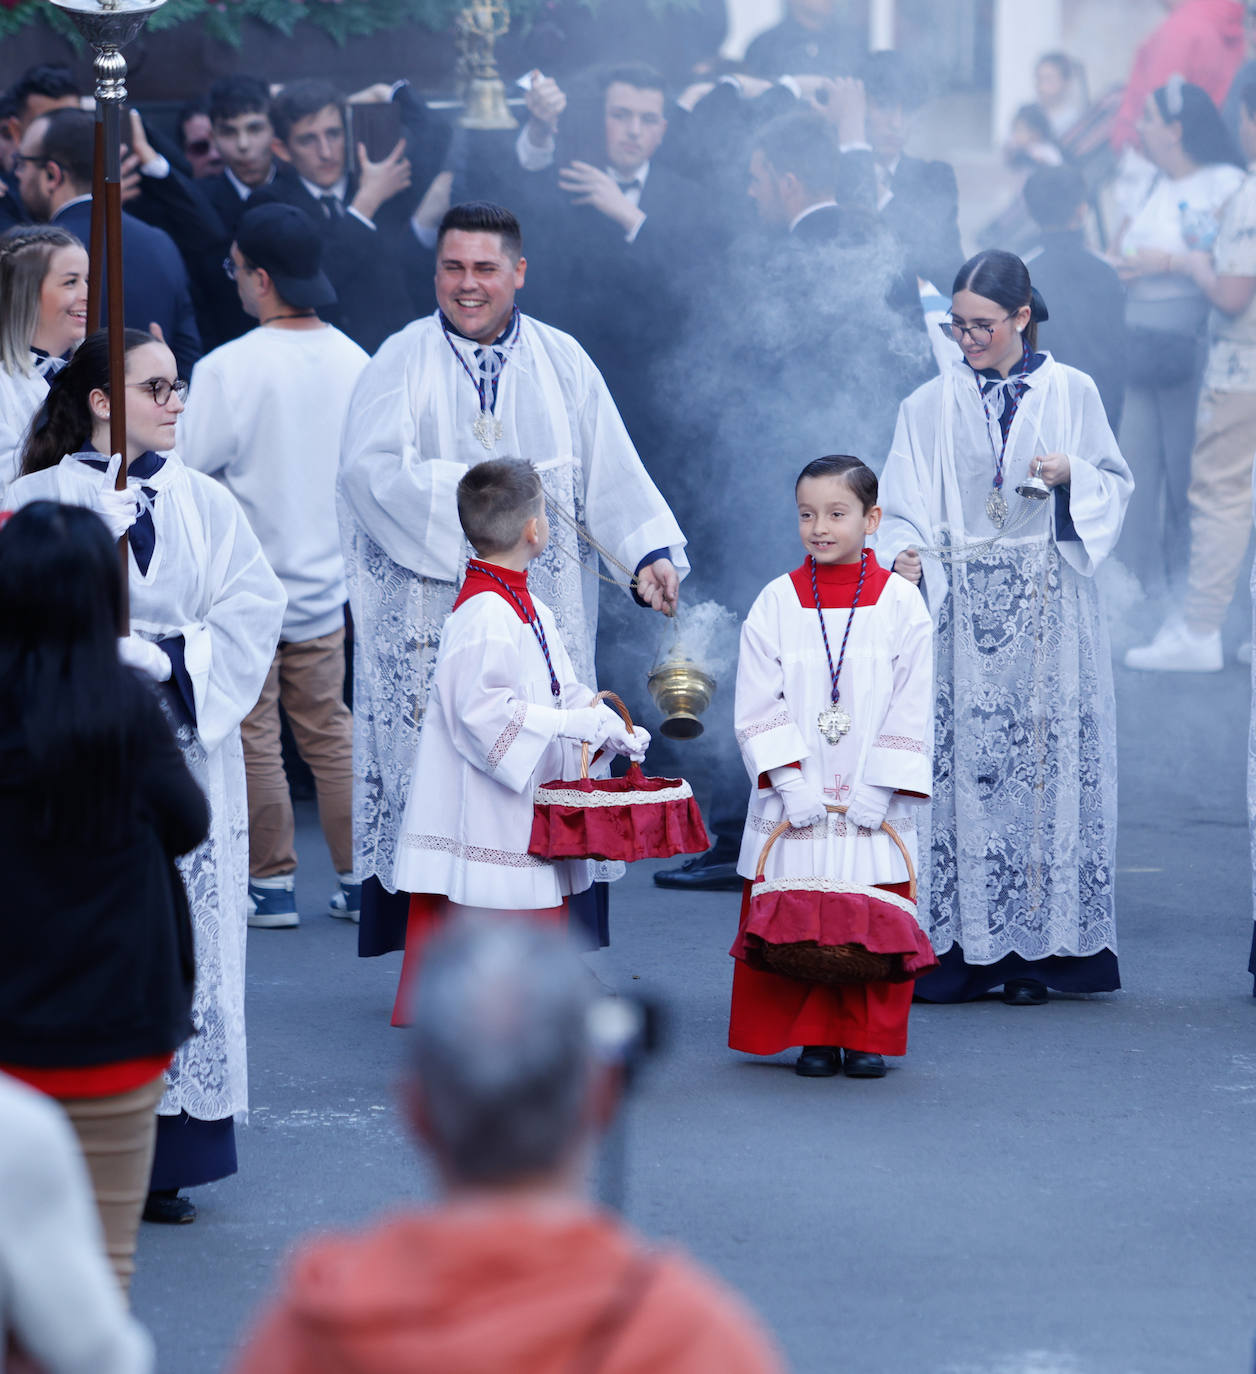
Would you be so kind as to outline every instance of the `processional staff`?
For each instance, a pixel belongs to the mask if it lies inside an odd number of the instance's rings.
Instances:
[[[127,65],[120,49],[138,35],[146,21],[166,0],[49,0],[55,7],[67,13],[94,51],[96,118],[89,257],[88,333],[100,328],[102,292],[107,285],[111,452],[121,455],[115,488],[125,491],[127,483],[123,269],[121,199],[121,121],[125,102]],[[128,540],[125,531],[119,541],[122,577],[123,633],[129,632],[129,579]]]

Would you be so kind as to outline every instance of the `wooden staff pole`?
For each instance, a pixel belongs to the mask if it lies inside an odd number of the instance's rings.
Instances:
[[[96,109],[92,196],[89,241],[89,266],[87,323],[86,332],[90,334],[99,329],[101,321],[101,304],[105,276],[104,257],[105,218],[104,213],[105,191],[105,137],[102,106],[98,103]]]
[[[127,488],[127,469],[124,295],[121,202],[121,125],[122,103],[119,99],[98,100],[102,113],[101,127],[104,137],[104,196],[103,213],[110,396],[110,452],[121,455],[115,485],[120,492]],[[124,634],[129,632],[129,540],[124,532],[119,541],[123,597],[122,616]]]

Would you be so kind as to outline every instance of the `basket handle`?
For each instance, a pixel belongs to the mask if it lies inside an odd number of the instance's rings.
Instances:
[[[909,885],[909,899],[915,903],[917,896],[917,877],[914,865],[910,854],[896,830],[886,820],[879,828],[891,838],[899,850],[907,866]],[[756,868],[756,881],[764,876],[767,857],[775,842],[791,828],[789,820],[782,820],[768,837],[761,852]],[[826,810],[831,813],[845,814],[848,808],[844,805],[826,804]]]
[[[628,709],[622,699],[616,694],[607,689],[596,693],[591,700],[591,706],[606,701],[616,710],[623,720],[628,730],[632,732],[635,728]],[[581,778],[588,780],[590,763],[588,742],[581,742]],[[595,754],[594,761],[599,756]]]

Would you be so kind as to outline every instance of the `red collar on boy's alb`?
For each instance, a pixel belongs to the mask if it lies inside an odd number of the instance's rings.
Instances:
[[[454,605],[454,610],[475,595],[487,592],[494,593],[509,603],[523,623],[530,623],[536,616],[535,607],[529,592],[526,570],[520,571],[493,564],[484,563],[470,558],[467,565],[466,577]]]
[[[822,609],[850,609],[859,580],[860,562],[847,564],[816,565],[816,583]],[[867,569],[860,601],[861,608],[875,604],[892,574],[878,565],[874,552],[867,550]],[[800,604],[810,610],[815,610],[815,599],[812,582],[811,560],[809,559],[789,575]]]

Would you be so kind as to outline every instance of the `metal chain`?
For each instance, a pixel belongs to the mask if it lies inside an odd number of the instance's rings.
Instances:
[[[547,509],[577,534],[577,549],[574,553],[555,540],[554,547],[565,556],[577,563],[584,569],[610,585],[620,586],[616,580],[602,573],[596,564],[589,565],[579,556],[578,545],[581,540],[587,544],[609,564],[624,574],[628,579],[629,588],[635,590],[637,586],[636,573],[621,562],[594,538],[587,529],[570,515],[553,497],[545,495]]]

